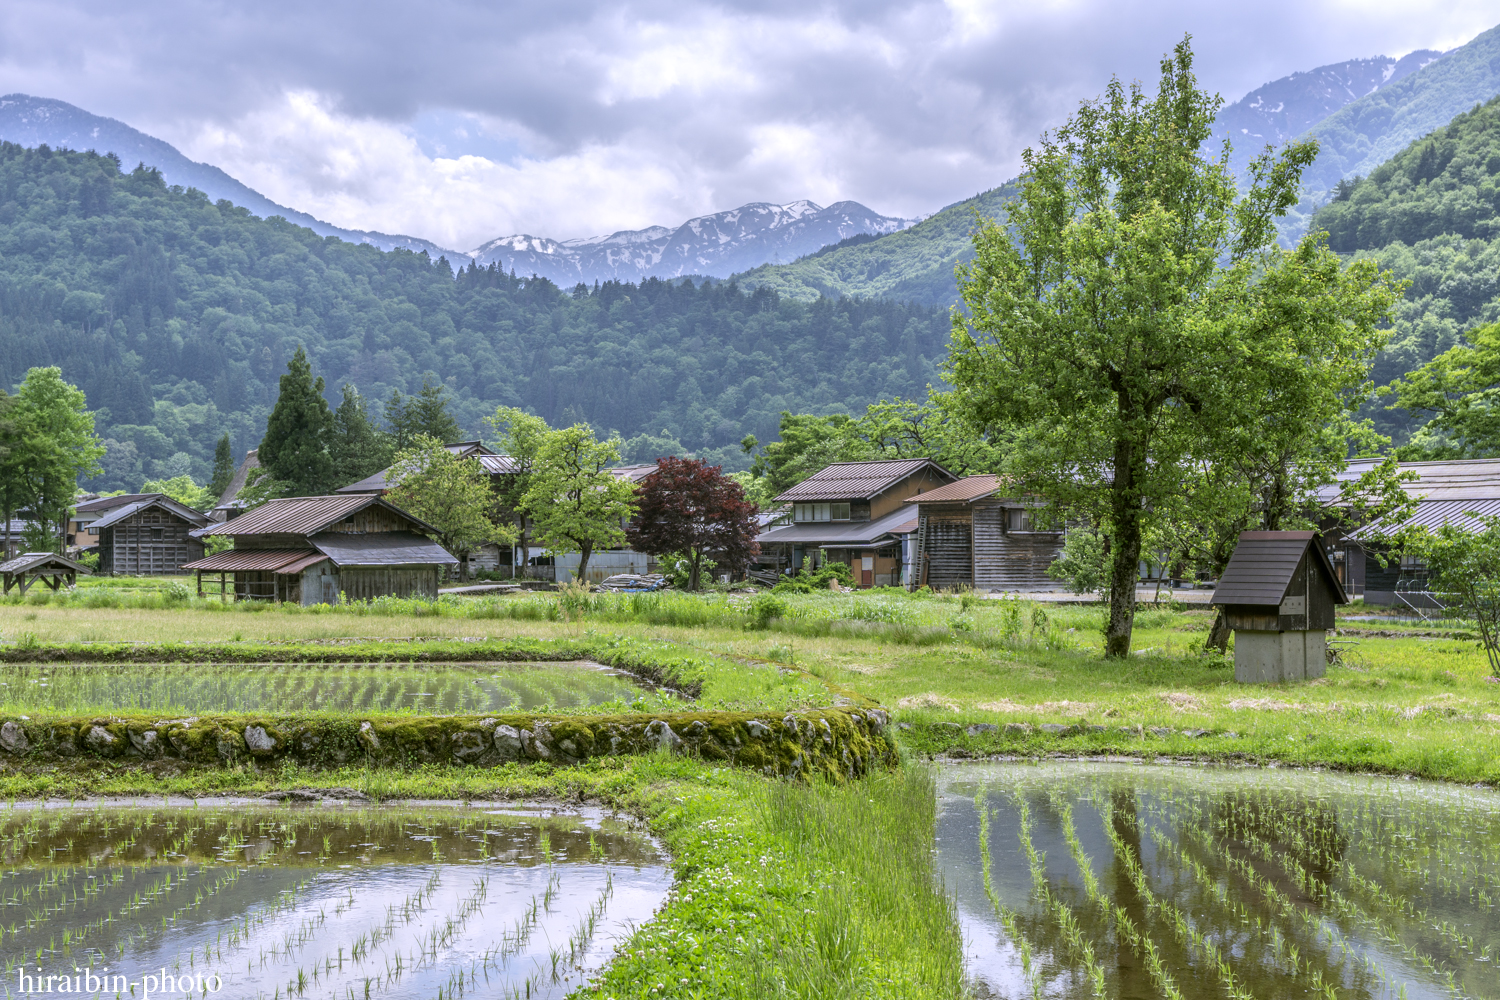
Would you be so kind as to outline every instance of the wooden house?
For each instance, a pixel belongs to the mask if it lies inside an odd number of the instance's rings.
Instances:
[[[383,596],[436,598],[442,568],[459,561],[426,535],[435,529],[375,495],[359,494],[276,499],[230,520],[200,530],[198,536],[231,538],[233,549],[196,560],[185,567],[197,573],[199,595],[204,594],[204,575],[209,574],[211,594],[239,599],[254,598],[311,605],[337,603],[343,599],[362,600]]]
[[[85,535],[96,545],[99,556],[98,573],[102,575],[155,575],[184,573],[187,564],[203,556],[203,542],[192,533],[208,524],[207,516],[160,493],[148,494],[130,494],[89,501],[78,505],[73,516]]]
[[[908,541],[916,527],[918,516],[904,501],[955,482],[956,477],[928,458],[834,463],[778,496],[772,503],[788,507],[791,522],[772,526],[760,535],[760,565],[782,575],[832,562],[849,564],[857,587],[900,586],[911,563]]]
[[[1055,588],[1058,583],[1047,575],[1047,569],[1061,552],[1065,533],[1058,527],[1039,523],[1040,502],[1008,496],[1000,479],[994,475],[974,475],[904,501],[917,515],[915,571],[910,584],[914,588],[925,585],[938,589],[969,588],[980,591],[1041,591]]]
[[[1210,601],[1224,609],[1227,626],[1235,631],[1235,679],[1240,682],[1274,682],[1310,679],[1324,675],[1327,631],[1335,626],[1335,606],[1349,602],[1320,535],[1313,531],[1243,531]]]

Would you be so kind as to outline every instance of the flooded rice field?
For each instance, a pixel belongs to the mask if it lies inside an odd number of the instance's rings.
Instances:
[[[14,806],[0,812],[0,946],[7,997],[60,992],[125,996],[486,998],[562,997],[600,968],[631,927],[646,920],[665,897],[671,877],[654,842],[629,825],[593,810],[559,817],[538,811],[437,806],[278,806],[240,802],[208,806],[66,807]]]
[[[1500,998],[1500,793],[1412,781],[1303,772],[1051,761],[1043,764],[977,764],[946,767],[940,780],[938,846],[943,877],[959,903],[970,972],[977,996],[1083,998],[1392,998]]]
[[[205,712],[406,711],[427,714],[478,713],[585,707],[612,702],[628,702],[640,696],[643,688],[625,673],[588,661],[561,662],[390,664],[45,664],[8,666],[0,683],[0,709],[82,711],[89,709]]]

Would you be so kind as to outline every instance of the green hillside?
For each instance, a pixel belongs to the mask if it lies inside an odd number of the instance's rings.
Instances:
[[[1412,143],[1361,181],[1337,186],[1333,200],[1313,217],[1312,224],[1329,230],[1331,246],[1338,251],[1373,258],[1413,284],[1398,309],[1391,344],[1378,359],[1374,376],[1381,385],[1414,369],[1460,341],[1467,330],[1500,318],[1500,98],[1496,98]],[[1408,429],[1397,413],[1372,411],[1379,424],[1401,437]]]
[[[259,219],[226,201],[211,203],[200,192],[167,187],[158,172],[143,167],[124,174],[113,157],[0,144],[0,387],[9,388],[32,366],[55,365],[87,394],[109,448],[98,488],[137,488],[144,477],[188,472],[206,481],[217,437],[228,432],[237,453],[258,444],[288,358],[303,344],[336,403],[340,384],[352,382],[378,407],[393,390],[411,394],[431,372],[448,388],[453,412],[468,435],[483,430],[479,419],[501,404],[527,407],[555,424],[582,421],[635,438],[626,456],[639,461],[686,450],[744,462],[738,443],[745,434],[773,438],[781,412],[859,411],[878,398],[922,395],[946,350],[949,322],[944,309],[857,299],[796,302],[765,288],[750,293],[732,283],[648,282],[561,290],[551,283],[473,267],[455,275],[446,262],[400,250],[389,253],[321,236],[279,218]]]
[[[822,295],[880,297],[946,307],[956,299],[953,265],[972,256],[970,237],[976,216],[999,218],[1004,203],[1014,196],[1019,185],[1014,181],[946,208],[909,229],[873,240],[849,241],[785,265],[765,265],[735,276],[745,286],[768,288],[790,298],[811,301]]]
[[[1309,198],[1301,208],[1305,211],[1324,201],[1343,179],[1366,175],[1416,140],[1444,126],[1456,116],[1500,94],[1500,27],[1493,28],[1406,78],[1356,100],[1324,120],[1306,134],[1320,141],[1319,157],[1304,175]],[[1283,234],[1294,240],[1305,230],[1306,215],[1294,215],[1291,225],[1283,227]]]

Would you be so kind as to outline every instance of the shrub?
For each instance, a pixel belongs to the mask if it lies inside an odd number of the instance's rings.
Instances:
[[[765,629],[772,619],[786,618],[790,610],[787,602],[771,593],[763,593],[756,596],[750,607],[750,616],[754,627],[758,629]]]

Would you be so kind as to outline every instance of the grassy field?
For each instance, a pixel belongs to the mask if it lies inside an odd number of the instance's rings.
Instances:
[[[1100,608],[896,593],[780,597],[771,595],[519,596],[327,609],[221,606],[157,586],[128,587],[97,581],[69,597],[0,602],[0,654],[69,643],[176,643],[243,649],[251,661],[273,648],[310,664],[366,641],[398,661],[403,647],[373,641],[407,637],[412,649],[460,648],[452,639],[567,646],[570,656],[626,646],[679,657],[701,682],[703,704],[779,709],[861,695],[888,708],[912,763],[893,775],[839,788],[773,784],[744,772],[663,758],[598,759],[572,769],[520,763],[491,769],[427,768],[258,771],[240,766],[158,778],[127,766],[69,763],[44,774],[0,779],[0,794],[260,793],[280,788],[347,787],[377,798],[586,798],[609,802],[644,816],[672,852],[679,884],[665,909],[626,943],[601,980],[582,996],[961,996],[961,949],[952,912],[931,870],[931,780],[917,761],[922,756],[1122,755],[1316,766],[1500,784],[1500,693],[1474,640],[1462,636],[1353,637],[1323,679],[1289,687],[1235,685],[1231,659],[1201,652],[1210,619],[1204,610],[1142,609],[1132,657],[1120,662],[1100,658]],[[51,668],[0,666],[8,681],[61,677],[71,686],[50,696],[77,705],[109,697],[87,671],[131,677],[129,666]],[[196,697],[178,673],[147,665],[158,687]],[[12,711],[45,701],[34,694],[6,694]],[[1348,622],[1356,631],[1404,631],[1384,623]],[[221,666],[227,692],[245,668]],[[635,711],[661,711],[657,701],[638,699]]]

